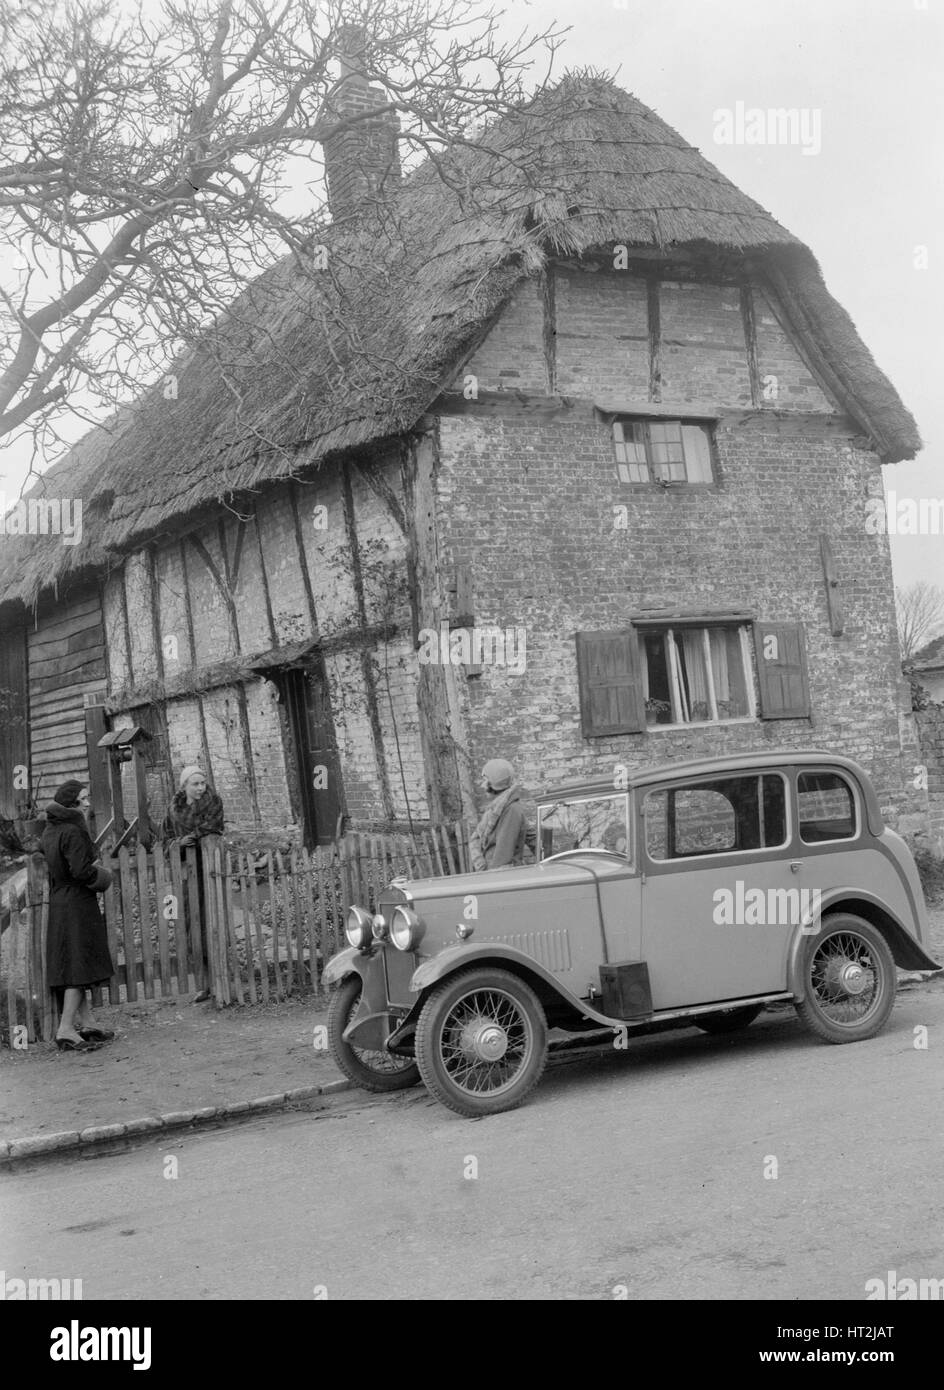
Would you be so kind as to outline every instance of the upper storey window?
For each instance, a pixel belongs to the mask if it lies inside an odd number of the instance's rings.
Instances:
[[[709,427],[702,423],[690,423],[680,420],[651,420],[622,417],[614,420],[612,427],[618,479],[625,484],[711,484],[714,480],[711,457],[711,439]]]

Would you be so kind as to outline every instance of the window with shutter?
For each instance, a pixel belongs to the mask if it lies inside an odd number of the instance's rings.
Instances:
[[[637,635],[630,629],[622,631],[598,632],[578,632],[576,636],[582,729],[585,738],[644,731],[646,724],[643,702]]]
[[[803,625],[799,623],[775,623],[755,622],[754,627],[754,639],[760,697],[760,716],[765,719],[809,718],[811,711]]]

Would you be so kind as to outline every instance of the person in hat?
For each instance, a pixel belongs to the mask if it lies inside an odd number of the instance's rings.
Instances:
[[[96,895],[111,884],[111,874],[102,865],[84,819],[89,803],[89,790],[78,780],[65,781],[46,808],[46,824],[42,837],[42,851],[47,862],[50,886],[47,943],[47,982],[56,995],[60,1016],[55,1042],[60,1051],[93,1051],[115,1035],[94,1025],[86,993],[89,987],[106,984],[114,973],[105,924]]]
[[[181,770],[179,788],[172,799],[163,823],[162,832],[164,838],[177,841],[182,849],[196,845],[197,852],[193,869],[197,880],[203,965],[207,981],[209,977],[208,950],[205,927],[206,920],[205,901],[200,841],[207,835],[222,835],[224,826],[224,810],[222,800],[209,786],[205,773],[198,765],[188,765]],[[192,932],[189,893],[184,892],[184,920],[188,939]],[[194,997],[194,1004],[210,999],[210,989],[205,986]]]
[[[485,764],[482,775],[486,791],[491,799],[470,837],[471,862],[473,870],[493,869],[522,863],[527,831],[526,819],[522,803],[524,790],[514,781],[514,767],[505,759],[492,759]]]

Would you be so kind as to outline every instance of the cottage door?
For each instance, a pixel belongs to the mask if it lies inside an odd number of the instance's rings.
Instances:
[[[295,744],[305,842],[308,846],[330,843],[335,837],[338,818],[343,809],[340,763],[323,661],[316,656],[303,668],[287,672],[285,679],[286,702]]]

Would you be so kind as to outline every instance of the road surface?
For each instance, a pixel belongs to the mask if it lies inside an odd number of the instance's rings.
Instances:
[[[688,1031],[639,1040],[628,1049],[558,1061],[524,1108],[474,1123],[452,1115],[419,1088],[388,1098],[339,1095],[318,1113],[274,1116],[210,1132],[181,1133],[108,1155],[35,1164],[0,1180],[0,1266],[8,1277],[81,1277],[85,1299],[407,1299],[865,1299],[868,1279],[944,1278],[944,989],[903,993],[884,1034],[865,1043],[830,1047],[804,1032],[792,1012],[765,1014],[745,1032],[725,1039]]]

